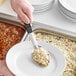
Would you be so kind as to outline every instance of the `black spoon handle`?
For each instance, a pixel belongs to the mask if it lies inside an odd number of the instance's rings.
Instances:
[[[35,48],[38,48],[38,44],[35,37],[34,32],[32,30],[31,24],[25,24],[24,26],[27,31],[29,34],[29,36]]]
[[[26,29],[28,33],[32,33],[32,29],[31,24],[24,24],[24,28]]]

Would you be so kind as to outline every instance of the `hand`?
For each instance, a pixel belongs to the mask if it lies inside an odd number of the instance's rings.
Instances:
[[[0,76],[14,76],[8,69],[4,60],[0,60]]]
[[[27,23],[25,24],[32,23],[32,16],[33,8],[31,4],[26,0],[10,0],[11,2],[12,7],[17,14],[18,18],[20,19],[22,23]]]

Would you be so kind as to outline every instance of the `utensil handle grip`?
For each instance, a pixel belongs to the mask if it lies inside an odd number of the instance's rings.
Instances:
[[[29,36],[35,48],[38,48],[38,45],[33,31],[32,30],[31,24],[25,24],[24,26],[27,31],[29,34]]]
[[[31,24],[25,24],[24,26],[28,33],[32,33],[32,29]]]

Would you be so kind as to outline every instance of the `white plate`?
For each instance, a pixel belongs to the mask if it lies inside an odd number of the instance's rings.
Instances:
[[[69,10],[67,10],[58,0],[58,6],[60,11],[65,17],[74,22],[76,22],[76,13],[74,13]]]
[[[59,0],[59,1],[64,7],[72,12],[76,13],[76,0]]]
[[[51,8],[51,6],[47,6],[42,8],[36,9],[33,11],[39,11],[40,12],[44,10],[46,10],[50,8]]]
[[[65,14],[73,18],[76,19],[76,12],[75,12],[75,9],[76,9],[76,2],[73,7],[73,2],[74,2],[73,0],[70,1],[70,0],[68,0],[66,1],[66,0],[63,1],[63,0],[58,0],[58,5],[59,5],[60,10],[62,10]],[[74,7],[75,6],[75,7]],[[75,9],[74,8],[75,8]]]
[[[68,11],[67,13],[65,9],[64,11],[59,5],[59,9],[60,13],[68,19],[72,21],[72,22],[76,22],[76,18],[71,12],[70,16]]]
[[[46,12],[46,11],[51,9],[51,7],[49,6],[42,9],[36,10],[34,10],[34,13],[39,13]]]
[[[48,10],[48,8],[53,6],[54,2],[52,2],[48,4],[43,6],[32,6],[36,9],[34,10],[40,10],[45,9],[46,11],[46,7]]]
[[[54,0],[27,0],[33,5],[45,5],[53,1]]]
[[[65,66],[65,59],[62,53],[59,49],[55,47],[50,44],[43,42],[38,42],[40,46],[41,46],[50,52],[51,56],[51,61],[48,66],[43,68],[44,67],[41,67],[34,63],[31,57],[31,53],[33,52],[34,48],[31,42],[29,41],[25,41],[27,42],[22,42],[12,47],[8,52],[6,58],[6,63],[11,72],[12,72],[17,76],[52,76],[50,75],[55,76],[57,76],[64,70]]]
[[[50,2],[49,4],[42,6],[34,6],[34,5],[32,6],[36,9],[40,9],[44,8],[48,6],[51,6]]]

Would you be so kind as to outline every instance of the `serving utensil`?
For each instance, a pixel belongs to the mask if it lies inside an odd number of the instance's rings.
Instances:
[[[29,24],[25,24],[24,26],[27,31],[32,42],[36,50],[38,47],[39,47],[35,37],[34,31],[33,33],[32,28],[31,26],[33,25]]]
[[[47,66],[50,61],[50,56],[49,52],[44,49],[45,48],[39,47],[34,34],[33,32],[30,24],[25,24],[25,26],[24,26],[27,31],[29,34],[31,40],[35,48],[33,52],[32,53],[32,58],[35,62],[41,66]]]

